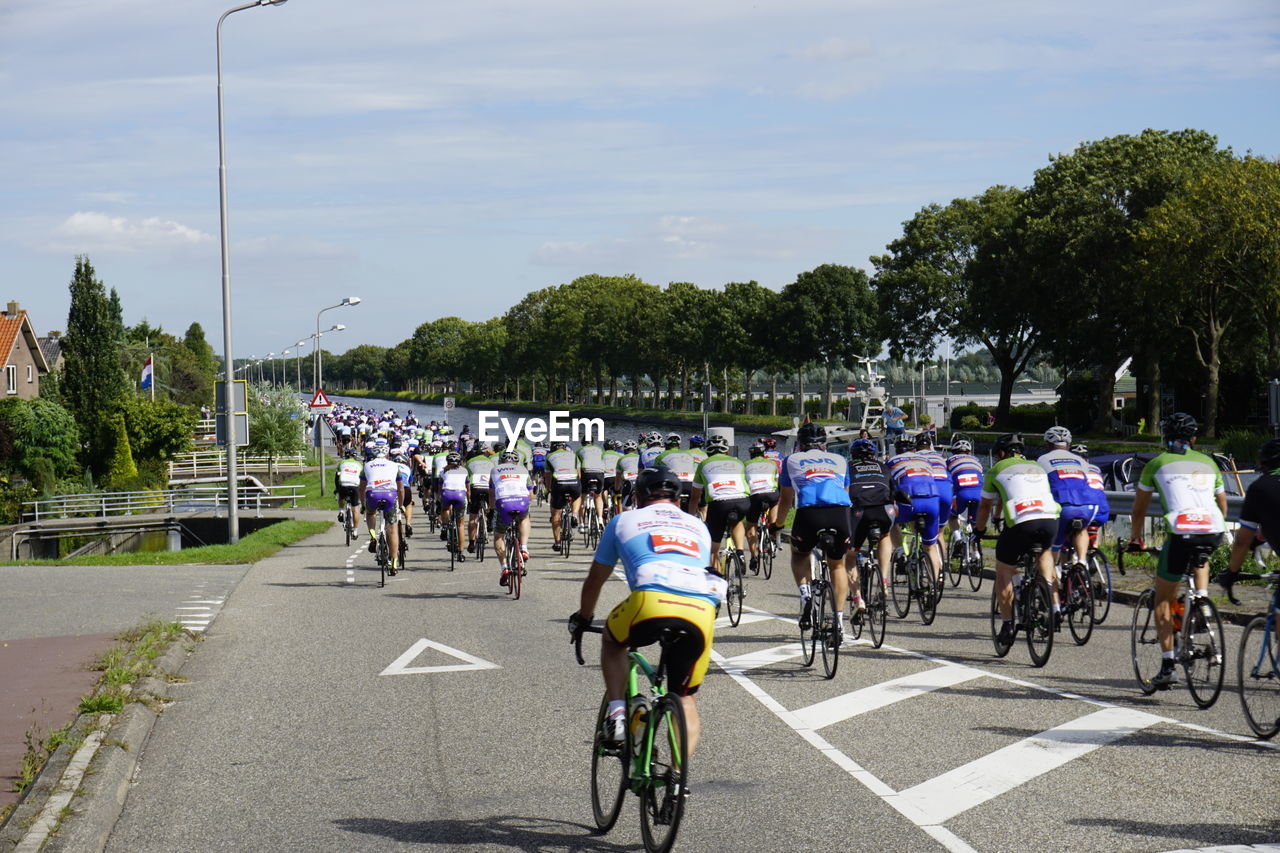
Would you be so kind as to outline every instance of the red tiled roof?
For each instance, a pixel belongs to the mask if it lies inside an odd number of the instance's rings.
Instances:
[[[10,357],[19,334],[24,332],[28,337],[28,344],[37,363],[44,364],[43,372],[47,372],[50,368],[45,358],[26,311],[21,309],[16,316],[10,316],[6,313],[0,315],[0,354],[6,364]]]

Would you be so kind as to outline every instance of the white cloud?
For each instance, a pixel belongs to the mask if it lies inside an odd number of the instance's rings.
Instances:
[[[51,248],[57,251],[69,251],[82,252],[99,251],[128,253],[193,247],[212,242],[214,238],[210,235],[177,222],[151,217],[139,220],[110,216],[101,212],[81,211],[73,214],[53,230]]]
[[[853,41],[837,37],[830,37],[820,42],[795,51],[794,55],[805,60],[822,63],[841,62],[870,57],[874,54],[868,40]]]

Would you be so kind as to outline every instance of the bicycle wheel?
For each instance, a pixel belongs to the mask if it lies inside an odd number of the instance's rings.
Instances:
[[[645,742],[650,748],[647,764],[648,776],[640,790],[641,833],[646,850],[652,853],[667,853],[674,843],[683,814],[687,781],[688,761],[685,745],[688,741],[686,722],[680,699],[666,694],[658,700],[650,713]]]
[[[344,514],[344,526],[346,538],[346,545],[349,546],[353,538],[353,530],[350,507],[347,508]]]
[[[1157,634],[1154,613],[1155,592],[1149,588],[1142,593],[1134,609],[1131,630],[1131,650],[1134,672],[1143,693],[1150,696],[1158,688],[1150,682],[1160,669],[1162,664],[1162,655]]]
[[[1052,650],[1055,634],[1051,586],[1042,578],[1038,577],[1024,582],[1023,595],[1027,597],[1024,610],[1028,647],[1033,666],[1042,667],[1048,662]]]
[[[617,745],[605,741],[603,735],[603,724],[608,708],[608,698],[602,700],[596,720],[592,746],[591,781],[592,809],[597,828],[602,832],[609,830],[617,820],[628,786],[628,769],[629,759],[626,739]]]
[[[900,549],[894,551],[891,572],[891,592],[895,612],[898,618],[904,618],[909,614],[911,605],[911,586],[905,557]]]
[[[1223,646],[1223,625],[1216,606],[1210,598],[1196,598],[1194,605],[1200,612],[1185,614],[1184,619],[1190,619],[1190,629],[1186,634],[1187,638],[1182,661],[1189,691],[1198,707],[1206,709],[1212,706],[1220,695],[1225,673]]]
[[[1007,644],[1001,644],[999,636],[1003,621],[998,605],[997,588],[994,583],[992,587],[990,616],[991,634],[996,656],[1000,658],[1006,657],[1012,647],[1012,640]],[[1017,611],[1019,603],[1015,597],[1013,604],[1014,625],[1017,626]]]
[[[407,563],[407,554],[408,550],[407,539],[402,529],[398,540],[398,564],[399,570],[405,570]]]
[[[874,573],[868,586],[868,593],[866,597],[867,610],[864,618],[868,623],[873,647],[879,649],[885,640],[888,604],[886,597],[886,590],[879,574],[879,568],[874,563],[869,565],[868,569]]]
[[[508,590],[516,601],[521,597],[523,578],[525,573],[523,561],[520,556],[518,540],[508,540],[507,549],[507,562],[510,569],[508,577]]]
[[[1069,575],[1067,600],[1063,603],[1066,613],[1070,631],[1076,644],[1081,646],[1089,642],[1096,620],[1096,608],[1093,596],[1093,588],[1088,571],[1082,564],[1076,563],[1069,570]]]
[[[482,519],[477,532],[478,534],[477,539],[475,543],[476,549],[475,553],[477,562],[484,562],[485,549],[487,542],[487,536],[484,527],[484,522]]]
[[[847,597],[850,612],[848,626],[851,635],[854,640],[859,640],[862,635],[868,615],[867,604],[868,595],[866,588],[865,579],[869,570],[867,564],[859,567],[859,580],[857,584],[849,583],[849,591]],[[859,612],[853,599],[855,593],[862,595],[864,606],[863,612]],[[846,558],[850,560],[856,559],[852,554]]]
[[[969,577],[969,584],[972,591],[976,592],[980,590],[984,579],[983,574],[984,563],[980,544],[976,539],[971,539],[966,546],[967,557],[966,562],[966,570]]]
[[[773,541],[772,537],[766,533],[762,538],[760,544],[760,551],[761,569],[766,580],[770,579],[772,574],[774,560],[777,548]]]
[[[811,597],[809,601],[809,628],[802,627],[800,633],[804,664],[807,667],[812,665],[816,656],[818,641],[818,622],[819,598],[821,591],[819,587],[820,581],[816,581],[811,586]]]
[[[565,521],[565,516],[562,516],[561,542],[562,550],[562,555],[565,559],[569,558],[572,535],[572,521]]]
[[[919,554],[914,557],[912,568],[908,570],[913,572],[919,604],[919,613],[922,623],[927,626],[932,624],[936,616],[938,601],[943,581],[941,573],[936,583],[932,580],[927,558],[923,554]]]
[[[446,543],[450,559],[449,570],[452,572],[455,568],[456,559],[458,555],[459,545],[456,528],[450,519],[446,530],[447,534]]]
[[[952,588],[958,587],[961,581],[965,566],[965,554],[964,543],[961,538],[956,538],[951,545],[946,567]]]
[[[1104,554],[1096,549],[1091,549],[1087,556],[1087,562],[1092,588],[1095,612],[1095,623],[1100,625],[1104,623],[1109,613],[1112,600],[1112,583],[1109,562]]]
[[[376,560],[380,570],[380,587],[384,587],[386,580],[389,561],[388,556],[388,549],[385,536],[379,534],[376,551]]]
[[[825,581],[817,602],[814,631],[818,636],[818,644],[821,649],[825,678],[829,679],[833,678],[838,667],[840,644],[833,635],[830,623],[839,613],[835,599],[834,588],[829,581]],[[815,591],[815,597],[820,594]]]
[[[1280,732],[1280,652],[1274,630],[1269,637],[1267,631],[1267,617],[1258,615],[1245,628],[1240,641],[1237,660],[1238,687],[1242,709],[1250,728],[1259,738],[1270,739]]]
[[[728,582],[725,601],[731,626],[738,626],[741,620],[744,594],[743,585],[743,578],[739,561],[736,553],[732,553],[724,563],[726,577]]]

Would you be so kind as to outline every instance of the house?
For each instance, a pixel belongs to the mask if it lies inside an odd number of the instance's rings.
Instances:
[[[65,361],[62,349],[61,331],[50,331],[47,336],[38,337],[39,346],[51,373],[57,373],[62,367]]]
[[[21,309],[17,301],[9,301],[6,309],[0,316],[0,354],[4,355],[4,376],[0,383],[4,395],[30,399],[39,396],[40,380],[50,369],[27,312]]]

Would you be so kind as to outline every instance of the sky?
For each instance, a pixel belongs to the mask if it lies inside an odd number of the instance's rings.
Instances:
[[[866,267],[920,207],[979,194],[993,184],[1028,186],[1050,157],[1092,139],[1153,129],[1206,129],[1237,151],[1280,157],[1280,3],[1275,0],[1078,0],[1072,2],[893,0],[660,0],[631,4],[578,0],[479,0],[450,4],[412,0],[293,0],[236,13],[222,27],[235,356],[278,354],[315,330],[317,310],[355,295],[362,304],[328,311],[322,321],[347,326],[322,342],[333,353],[361,344],[394,345],[440,315],[482,320],[500,314],[530,291],[590,274],[636,274],[648,282],[691,281],[707,288],[752,278],[777,290],[820,263]],[[227,5],[199,0],[0,0],[0,302],[19,300],[40,333],[64,328],[74,257],[87,253],[104,283],[120,292],[128,324],[146,320],[178,336],[195,320],[222,352],[222,306],[218,216],[215,24]]]

